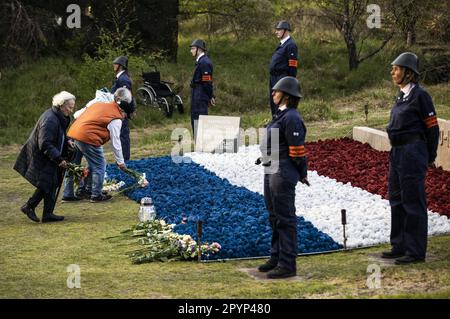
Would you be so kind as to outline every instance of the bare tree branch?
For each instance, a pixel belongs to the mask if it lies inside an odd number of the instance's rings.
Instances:
[[[383,42],[378,48],[373,51],[362,58],[359,59],[359,63],[363,62],[363,61],[368,59],[369,58],[373,56],[383,49],[385,46],[392,38],[395,33],[396,32],[392,32]]]

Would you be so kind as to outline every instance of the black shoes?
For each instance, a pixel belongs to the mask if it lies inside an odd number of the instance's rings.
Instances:
[[[80,190],[76,192],[75,197],[82,199],[85,199],[90,200],[92,196],[90,191],[82,190],[80,192]],[[107,195],[108,193],[109,192],[103,191],[102,190],[102,195]]]
[[[296,271],[289,270],[285,268],[278,266],[275,267],[275,268],[267,273],[267,278],[272,279],[278,279],[292,277],[296,276]]]
[[[43,223],[52,222],[56,222],[64,220],[64,216],[59,216],[52,213],[43,216],[42,221]]]
[[[95,197],[91,197],[90,202],[100,202],[107,201],[113,198],[112,197],[111,195],[106,195],[102,194],[100,195]]]
[[[398,258],[395,260],[395,264],[400,265],[402,265],[416,263],[424,262],[425,260],[426,259],[422,259],[411,256],[405,255],[405,256]]]
[[[91,197],[91,192],[85,191],[87,190],[81,189],[83,190],[77,190],[76,195],[75,193],[75,197],[82,199],[90,199]]]
[[[265,263],[259,266],[258,269],[259,272],[267,272],[275,268],[277,265],[270,262],[270,260]]]
[[[62,198],[62,202],[73,202],[82,200],[83,198],[75,196],[73,197],[64,197]]]
[[[401,257],[402,257],[406,254],[400,252],[396,252],[392,250],[391,251],[387,251],[383,252],[382,251],[381,258],[389,259],[393,259]]]
[[[21,207],[21,211],[31,220],[35,222],[40,222],[40,220],[36,215],[34,209],[29,206],[27,205],[29,204],[26,204]]]
[[[40,222],[40,220],[36,215],[34,209],[33,209],[26,204],[21,207],[21,211],[25,214],[26,214],[28,218],[35,222]],[[47,214],[43,216],[42,221],[44,223],[51,222],[55,222],[64,220],[64,216],[58,216],[51,213],[52,214]]]

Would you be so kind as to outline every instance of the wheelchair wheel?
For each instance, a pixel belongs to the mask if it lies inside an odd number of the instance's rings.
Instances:
[[[176,95],[175,98],[175,105],[179,114],[183,114],[184,112],[184,108],[182,100],[180,96],[178,95]]]
[[[136,97],[137,103],[146,106],[152,106],[155,102],[155,97],[152,91],[145,87],[140,87],[136,92]]]
[[[172,116],[172,108],[170,104],[168,102],[166,98],[160,98],[158,102],[159,106],[161,109],[165,114],[167,118],[173,117]]]

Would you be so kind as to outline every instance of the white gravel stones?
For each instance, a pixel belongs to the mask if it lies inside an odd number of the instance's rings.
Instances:
[[[316,171],[308,171],[308,177],[311,187],[298,183],[296,189],[296,203],[297,215],[302,216],[320,230],[326,233],[339,243],[343,243],[343,228],[341,222],[341,209],[347,209],[347,221],[346,230],[348,247],[356,247],[369,246],[382,243],[389,242],[390,224],[390,209],[388,201],[357,187],[342,183],[327,177],[318,175]],[[245,187],[249,190],[263,194],[263,167],[254,164],[255,160],[261,155],[258,145],[246,147],[241,147],[238,153],[211,154],[207,153],[192,153],[184,154],[220,177],[228,180],[233,185]],[[428,211],[428,231],[430,235],[450,233],[450,219],[433,212]]]

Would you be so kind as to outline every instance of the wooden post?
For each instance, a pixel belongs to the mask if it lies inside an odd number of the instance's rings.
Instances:
[[[346,230],[346,226],[345,225],[347,224],[346,217],[346,211],[347,210],[343,209],[341,211],[341,220],[343,227],[343,234],[344,242],[343,240],[344,245],[344,249],[347,249],[346,244],[347,239],[345,231]]]
[[[201,245],[202,227],[202,222],[200,219],[197,223],[197,237],[198,243],[197,241],[198,249],[198,263],[199,261],[200,263],[202,254],[201,249]]]

